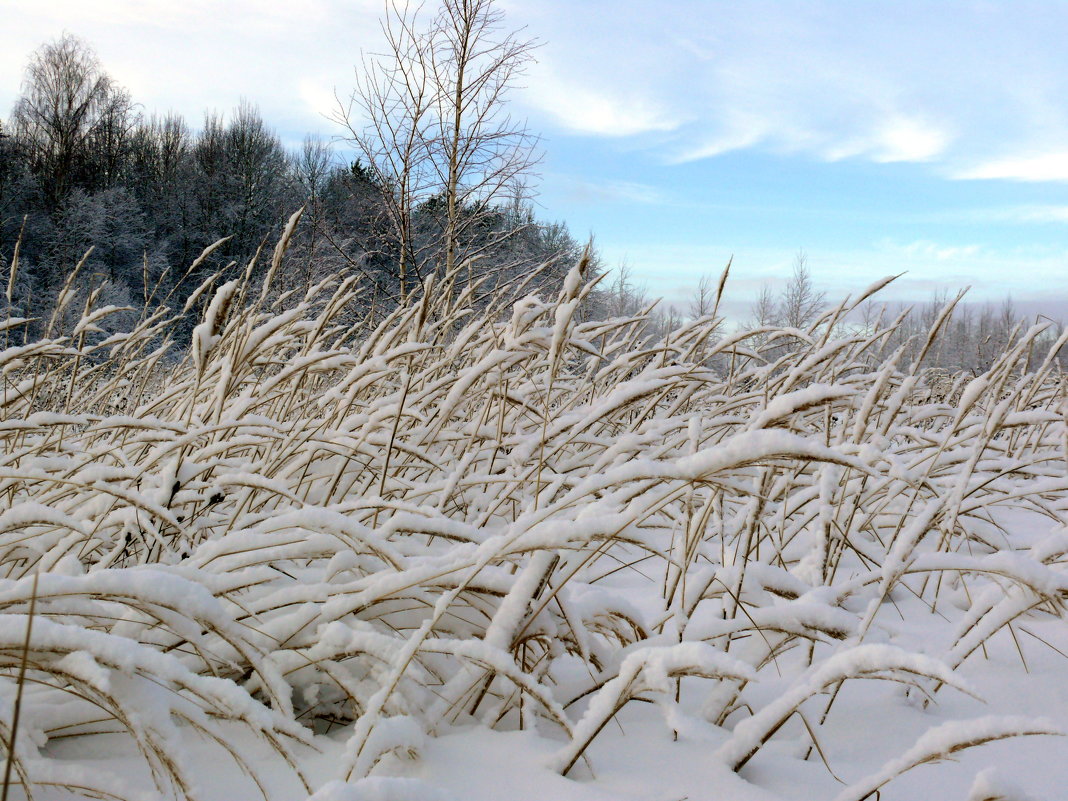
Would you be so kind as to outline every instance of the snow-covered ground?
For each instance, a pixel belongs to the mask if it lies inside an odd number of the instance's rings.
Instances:
[[[1021,655],[1007,630],[989,641],[986,655],[975,655],[959,672],[976,697],[957,692],[940,692],[937,703],[925,709],[892,684],[862,681],[845,685],[832,713],[820,728],[819,740],[833,777],[817,753],[810,753],[811,740],[800,721],[792,721],[736,776],[714,755],[729,733],[700,720],[704,687],[685,685],[675,721],[681,731],[676,738],[661,709],[633,702],[597,738],[589,752],[593,772],[585,768],[566,780],[549,766],[564,742],[551,731],[496,731],[477,725],[460,726],[424,742],[416,759],[388,757],[371,778],[344,787],[336,775],[351,732],[347,727],[315,738],[314,747],[300,752],[308,775],[326,785],[315,799],[454,799],[458,801],[543,801],[550,798],[562,801],[673,801],[728,798],[740,801],[804,801],[835,798],[848,784],[877,771],[885,762],[907,751],[924,733],[941,724],[993,715],[1044,718],[1068,730],[1068,662],[1053,647],[1068,653],[1068,633],[1060,621],[1034,621],[1025,628],[1050,644],[1018,632]],[[1068,784],[1068,744],[1060,737],[1027,737],[1006,740],[959,753],[953,759],[918,768],[894,780],[882,792],[886,801],[917,799],[1061,799]],[[99,766],[123,775],[144,790],[151,788],[141,760],[126,737],[102,735],[51,744],[46,753],[65,762]],[[183,740],[205,801],[259,798],[256,788],[216,747],[187,733]],[[913,600],[900,605],[906,620],[886,627],[888,641],[936,655],[946,647],[944,623]],[[302,797],[300,785],[256,739],[235,729],[232,733],[241,750],[255,753],[269,785],[278,798]],[[823,713],[825,699],[816,697],[802,711],[814,720]],[[780,688],[770,681],[759,696],[773,701]]]
[[[715,754],[731,733],[703,721],[701,712],[708,682],[686,679],[677,709],[632,702],[600,733],[589,750],[590,763],[568,779],[551,767],[565,741],[551,729],[498,732],[482,725],[460,725],[422,742],[417,757],[386,756],[373,777],[345,784],[338,775],[352,727],[341,727],[315,738],[314,746],[297,752],[317,787],[316,801],[646,801],[807,801],[838,798],[846,786],[872,774],[907,751],[934,726],[992,716],[1044,720],[1068,732],[1068,628],[1061,619],[1038,618],[1016,629],[1016,640],[1007,629],[988,639],[984,653],[974,654],[957,672],[971,694],[943,689],[926,709],[896,683],[871,681],[846,682],[818,735],[826,766],[802,723],[795,717],[736,775]],[[881,789],[884,801],[923,799],[1058,801],[1068,786],[1068,741],[1060,736],[1029,736],[1003,740],[966,750],[907,772]],[[935,614],[913,597],[901,597],[880,625],[879,639],[921,653],[943,656],[951,645],[947,635],[964,614],[963,603],[948,604]],[[126,737],[102,735],[51,744],[46,753],[64,762],[102,767],[128,778],[143,791],[151,788],[143,763]],[[186,733],[182,740],[204,801],[260,798],[255,786],[217,747]],[[255,738],[234,727],[231,733],[242,751],[252,752],[277,798],[305,797],[293,774]],[[753,697],[760,703],[772,703],[797,674],[797,659],[785,657],[781,681],[768,677]],[[1038,516],[1017,515],[1011,523],[1030,540],[1052,527]],[[801,710],[813,724],[826,709],[825,695],[808,700]]]

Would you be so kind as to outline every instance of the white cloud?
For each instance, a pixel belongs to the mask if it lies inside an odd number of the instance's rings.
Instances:
[[[684,163],[718,156],[734,151],[748,148],[768,139],[774,131],[774,127],[760,115],[741,111],[725,111],[723,123],[719,129],[705,138],[698,138],[696,142],[687,142],[668,158],[671,163]]]
[[[899,117],[889,121],[878,137],[878,145],[874,150],[873,157],[877,162],[917,161],[929,161],[941,155],[945,150],[951,138],[946,131],[916,118]]]
[[[595,88],[580,82],[562,79],[550,70],[543,68],[534,71],[524,97],[526,101],[552,116],[564,128],[579,133],[610,137],[623,137],[655,132],[671,131],[678,127],[680,120],[670,115],[652,99],[630,92],[624,87]]]
[[[5,8],[0,33],[0,117],[6,116],[18,93],[23,68],[35,48],[67,31],[87,41],[96,51],[106,70],[128,89],[147,112],[173,110],[182,114],[196,127],[206,109],[228,112],[243,98],[258,104],[269,123],[287,131],[319,130],[330,135],[336,129],[321,116],[335,85],[344,93],[352,89],[354,64],[359,60],[361,49],[375,49],[379,43],[378,17],[383,7],[375,0],[306,0],[297,4],[288,0],[186,0],[42,0],[23,4],[16,14]]]
[[[1068,223],[1068,206],[1023,206],[1016,209],[1016,220],[1024,222],[1034,222],[1047,223],[1051,222],[1062,223]]]
[[[1024,204],[1022,205],[988,208],[980,208],[939,214],[936,222],[976,224],[997,223],[1034,223],[1038,224],[1061,223],[1068,223],[1068,205],[1034,204]]]
[[[1068,181],[1068,150],[1059,150],[1035,155],[1015,156],[988,161],[955,172],[954,177],[962,179],[1001,179],[1032,182],[1047,181]]]
[[[299,81],[298,88],[299,96],[305,104],[307,109],[313,113],[326,117],[330,117],[339,111],[339,99],[344,102],[346,98],[345,93],[335,94],[328,79],[324,76],[318,76],[318,79],[306,78]]]
[[[944,153],[952,138],[947,131],[928,121],[904,115],[893,115],[885,119],[878,120],[872,131],[849,140],[829,143],[820,154],[827,161],[837,161],[848,158],[863,157],[878,163],[909,162],[927,162],[935,159]]]

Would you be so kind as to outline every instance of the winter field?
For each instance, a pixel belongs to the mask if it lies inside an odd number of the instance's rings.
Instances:
[[[576,266],[558,294],[470,308],[478,288],[439,284],[374,324],[349,317],[356,280],[328,278],[302,296],[275,294],[270,280],[283,267],[284,239],[262,281],[236,280],[195,293],[187,306],[203,308],[191,342],[170,341],[176,325],[170,312],[147,312],[128,334],[98,333],[113,309],[87,309],[71,335],[23,343],[17,318],[5,322],[0,531],[1,741],[9,753],[2,798],[305,799],[320,801],[610,801],[859,801],[863,799],[1058,800],[1068,786],[1068,569],[1068,404],[1047,331],[1021,328],[989,372],[935,381],[886,344],[900,319],[860,332],[844,318],[881,285],[830,310],[811,328],[722,333],[714,316],[693,321],[655,342],[643,336],[643,317],[588,322],[581,311],[591,287]],[[919,348],[936,349],[946,310]]]

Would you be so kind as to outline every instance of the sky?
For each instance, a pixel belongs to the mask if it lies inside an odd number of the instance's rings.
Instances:
[[[801,250],[818,285],[836,298],[889,274],[905,273],[883,294],[887,300],[927,301],[936,293],[968,286],[973,302],[998,302],[1009,294],[1020,309],[1068,316],[1068,131],[1068,2],[929,0],[820,0],[765,2],[758,0],[498,0],[508,25],[539,41],[532,64],[511,97],[512,111],[542,137],[537,199],[540,218],[565,221],[578,238],[592,234],[609,267],[625,263],[650,292],[684,304],[702,275],[718,274],[732,257],[731,289],[735,298],[749,298],[764,284],[781,285]],[[290,145],[312,131],[329,138],[341,132],[328,116],[355,84],[354,64],[380,46],[381,0],[0,0],[0,118],[8,115],[30,53],[66,30],[90,42],[108,71],[149,111],[180,111],[195,125],[206,109],[228,110],[247,98]]]

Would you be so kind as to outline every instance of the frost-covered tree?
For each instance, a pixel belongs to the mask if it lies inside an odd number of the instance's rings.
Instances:
[[[31,169],[40,182],[49,207],[56,208],[71,189],[78,187],[88,190],[110,186],[117,180],[125,146],[136,117],[134,107],[128,92],[117,85],[105,71],[93,50],[83,41],[68,33],[59,39],[41,46],[32,56],[26,70],[20,98],[15,105],[12,115],[14,133]]]
[[[427,95],[415,107],[429,115],[411,144],[412,163],[392,172],[385,168],[386,150],[375,150],[343,165],[323,142],[311,139],[291,155],[250,101],[229,113],[207,112],[199,131],[178,115],[141,115],[127,92],[116,85],[89,46],[70,35],[42,46],[31,59],[19,98],[0,130],[0,270],[8,268],[21,235],[19,274],[12,286],[11,308],[26,309],[29,297],[39,304],[56,294],[90,246],[95,249],[82,269],[125,290],[136,301],[182,307],[191,290],[219,271],[235,276],[299,206],[306,210],[290,242],[290,257],[276,278],[276,291],[303,289],[338,270],[356,274],[361,286],[351,313],[388,312],[432,273],[445,274],[451,240],[453,264],[470,264],[468,274],[453,277],[461,288],[467,277],[479,286],[473,301],[483,304],[498,287],[552,292],[584,250],[562,223],[542,224],[532,210],[520,171],[530,139],[520,125],[508,129],[504,100],[509,83],[526,56],[514,37],[500,30],[501,17],[491,3],[446,4],[420,28],[396,28],[397,13],[414,25],[414,17],[395,7],[385,24],[392,25],[396,43],[412,42],[435,49],[394,59],[393,66],[419,63],[427,80]],[[387,70],[387,61],[375,61],[376,69],[361,77],[378,83],[380,146],[413,118],[390,92],[413,74]],[[465,104],[458,129],[443,122],[448,102],[442,82],[452,75],[448,96]],[[206,247],[224,237],[228,241],[190,271],[189,267]],[[468,32],[444,29],[450,8]],[[484,57],[493,51],[506,61],[494,71]],[[179,339],[185,336],[196,312],[190,308]]]
[[[780,292],[776,293],[769,284],[762,285],[757,296],[750,309],[750,326],[755,327],[773,325],[801,329],[805,329],[816,322],[826,305],[826,293],[816,289],[808,264],[807,256],[802,250],[795,257],[791,275]]]
[[[795,259],[791,277],[782,291],[778,305],[778,322],[788,327],[804,329],[816,321],[826,304],[826,294],[815,288],[804,251],[799,251]]]

